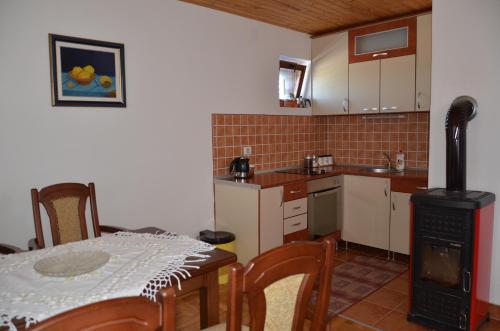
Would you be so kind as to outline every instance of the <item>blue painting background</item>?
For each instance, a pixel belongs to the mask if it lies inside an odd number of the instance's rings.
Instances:
[[[115,60],[115,54],[110,52],[99,51],[65,47],[60,47],[61,65],[61,74],[62,92],[63,96],[105,97],[116,98],[116,83]],[[87,65],[94,66],[96,77],[89,85],[81,85],[70,77],[69,73],[76,65],[82,68]],[[99,78],[104,75],[109,76],[112,82],[111,86],[106,88],[99,84]],[[71,82],[73,87],[68,87],[68,82]]]

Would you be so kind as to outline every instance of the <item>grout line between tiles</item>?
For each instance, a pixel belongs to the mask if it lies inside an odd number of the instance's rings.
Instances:
[[[371,325],[357,320],[349,317],[342,314],[340,314],[336,316],[338,316],[345,319],[355,323],[371,329],[374,330],[379,331],[383,331],[382,329],[376,328],[377,327]]]

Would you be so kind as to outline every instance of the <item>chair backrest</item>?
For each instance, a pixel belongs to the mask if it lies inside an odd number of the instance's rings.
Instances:
[[[150,301],[145,297],[129,297],[112,299],[91,304],[77,308],[71,310],[57,315],[33,325],[27,330],[34,331],[67,331],[88,330],[125,331],[129,330],[146,331],[160,330],[167,331],[171,331],[175,330],[175,290],[172,288],[166,288],[159,291],[157,295],[157,302]]]
[[[245,294],[248,300],[251,331],[294,330],[302,330],[315,284],[319,284],[319,288],[310,331],[324,330],[326,326],[326,316],[329,302],[333,262],[333,241],[329,239],[321,243],[313,242],[296,242],[273,249],[253,259],[244,267],[240,264],[232,265],[230,272],[230,280],[228,298],[228,310],[227,329],[232,331],[241,330],[242,316],[242,298]]]
[[[51,230],[53,245],[63,244],[63,243],[87,239],[88,236],[85,213],[87,199],[90,198],[91,215],[93,224],[94,234],[97,237],[101,235],[97,210],[95,192],[95,187],[93,183],[87,185],[76,183],[62,183],[45,187],[39,191],[36,188],[31,190],[32,203],[37,244],[41,248],[45,247],[45,243],[43,235],[40,208],[40,203],[44,206],[49,218]]]

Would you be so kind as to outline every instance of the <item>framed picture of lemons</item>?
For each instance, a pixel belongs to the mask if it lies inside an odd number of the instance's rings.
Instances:
[[[49,42],[51,70],[52,106],[58,106],[112,107],[126,107],[124,44],[49,34]]]

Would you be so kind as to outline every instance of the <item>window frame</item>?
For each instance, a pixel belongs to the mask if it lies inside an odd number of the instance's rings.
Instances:
[[[302,89],[304,79],[307,66],[302,64],[296,63],[290,61],[280,60],[279,69],[279,70],[284,69],[288,69],[301,72],[298,86],[297,86],[293,96],[296,98],[298,98]],[[283,102],[287,99],[280,99],[280,103],[283,100]]]

